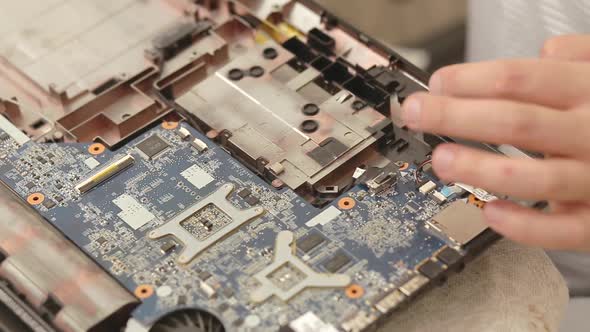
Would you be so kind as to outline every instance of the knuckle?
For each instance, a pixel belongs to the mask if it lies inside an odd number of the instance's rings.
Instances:
[[[497,66],[496,71],[496,77],[493,88],[496,95],[502,96],[506,96],[513,95],[516,91],[521,89],[524,85],[526,79],[526,75],[522,73],[520,66],[515,63],[511,62],[500,62]]]
[[[537,117],[534,112],[524,112],[520,110],[516,110],[508,118],[509,124],[505,127],[509,129],[508,135],[510,139],[519,142],[523,139],[528,139],[533,137],[533,132],[536,126],[537,121]]]
[[[433,74],[432,78],[431,83],[436,83],[440,85],[437,87],[443,91],[439,91],[444,94],[448,92],[457,90],[457,81],[458,71],[460,71],[460,67],[456,65],[442,68],[438,70]]]
[[[428,100],[425,104],[425,113],[423,116],[423,124],[427,129],[446,130],[448,125],[449,112],[452,108],[452,102],[449,98],[431,96],[426,99]]]
[[[498,167],[500,178],[501,180],[506,179],[512,179],[515,174],[515,169],[513,165],[509,162],[505,162],[501,164],[499,168]]]
[[[545,173],[539,186],[538,191],[539,195],[543,197],[555,197],[559,192],[563,191],[564,187],[562,177],[560,173],[559,169],[547,168],[544,173]]]
[[[484,162],[480,155],[474,153],[470,150],[456,149],[456,160],[453,172],[455,172],[456,176],[459,180],[477,185],[486,185],[482,182],[488,179],[480,173],[484,166],[483,164]]]

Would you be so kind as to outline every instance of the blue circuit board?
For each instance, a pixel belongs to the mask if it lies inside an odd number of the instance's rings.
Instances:
[[[246,168],[226,151],[185,123],[181,123],[179,127],[171,130],[156,126],[116,150],[93,154],[89,144],[44,144],[29,142],[18,148],[8,141],[2,143],[7,155],[0,162],[0,179],[25,200],[40,194],[45,204],[32,204],[41,215],[92,258],[132,293],[145,284],[155,291],[143,299],[132,315],[147,326],[166,313],[181,308],[196,306],[212,312],[234,329],[254,328],[272,331],[309,311],[315,312],[324,322],[339,326],[345,318],[360,310],[372,311],[370,300],[407,280],[418,264],[429,258],[446,245],[446,241],[433,235],[425,227],[425,222],[446,206],[419,192],[413,176],[414,165],[401,172],[394,187],[378,195],[371,195],[365,186],[359,184],[340,197],[353,201],[352,206],[343,206],[339,198],[320,210],[288,188],[276,189]],[[257,285],[254,275],[272,263],[277,233],[290,230],[296,239],[302,239],[313,233],[320,235],[321,243],[308,252],[297,250],[296,255],[316,272],[330,273],[327,262],[338,254],[347,258],[337,273],[349,276],[352,283],[364,290],[359,298],[347,296],[345,288],[307,288],[287,301],[272,298],[260,303],[253,303],[251,294]],[[177,263],[183,244],[168,236],[152,240],[148,234],[213,193],[225,184],[232,184],[234,188],[228,199],[235,207],[244,210],[259,206],[266,212],[214,243],[187,264]],[[135,163],[81,195],[75,186],[100,170],[125,156],[132,156]],[[116,202],[121,196],[130,197],[153,216],[136,229],[121,217],[122,209]],[[167,144],[156,156],[148,157],[137,145],[155,135]],[[195,165],[210,178],[198,185],[182,174]],[[308,222],[328,210],[333,216],[310,228]],[[201,153],[191,145],[192,138],[198,138],[209,147]],[[179,134],[179,128],[186,128],[192,137],[188,141]],[[438,180],[425,175],[439,186]]]

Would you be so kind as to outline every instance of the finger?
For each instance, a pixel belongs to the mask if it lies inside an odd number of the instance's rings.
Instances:
[[[590,62],[590,35],[567,35],[552,38],[546,41],[541,52],[541,57],[549,59],[571,61],[577,61]]]
[[[436,72],[430,80],[430,89],[432,93],[436,94],[460,97],[481,98],[496,98],[509,99],[563,109],[568,109],[587,102],[590,89],[587,78],[590,74],[590,64],[583,64],[551,60],[504,60],[499,61],[457,65],[444,68]]]
[[[433,155],[433,167],[437,175],[444,181],[465,183],[491,191],[522,199],[542,200],[577,201],[586,200],[590,193],[590,168],[584,163],[576,160],[558,159],[539,160],[526,158],[516,159],[482,151],[455,144],[446,144],[437,147]]]
[[[590,138],[590,131],[583,130],[582,121],[590,121],[590,112],[560,112],[540,106],[509,101],[481,99],[468,99],[429,95],[425,93],[419,93],[408,98],[403,106],[402,116],[405,124],[412,129],[454,137],[497,144],[510,144],[536,151],[562,155],[573,155],[588,150],[587,142]],[[582,120],[578,117],[588,117]]]
[[[547,209],[553,213],[564,213],[569,212],[580,207],[580,206],[584,206],[589,209],[590,205],[578,202],[570,202],[550,201],[548,206]]]
[[[491,228],[506,237],[518,242],[533,246],[539,246],[549,249],[572,250],[590,250],[590,211],[582,208],[566,213],[552,214],[538,211],[520,206],[514,203],[498,201],[489,203],[484,207],[484,215]]]

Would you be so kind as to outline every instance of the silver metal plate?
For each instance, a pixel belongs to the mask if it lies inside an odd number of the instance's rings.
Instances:
[[[231,233],[244,224],[262,215],[266,211],[262,208],[258,207],[242,210],[234,206],[227,198],[234,189],[234,184],[224,184],[215,192],[201,200],[178,215],[168,222],[149,233],[150,239],[156,239],[171,235],[178,239],[184,246],[184,247],[178,258],[179,263],[184,264],[188,263],[203,251]],[[186,220],[209,205],[213,205],[229,217],[231,221],[209,236],[200,240],[198,239],[181,224]]]

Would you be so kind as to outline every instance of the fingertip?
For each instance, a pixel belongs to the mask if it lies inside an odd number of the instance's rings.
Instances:
[[[418,93],[411,96],[406,99],[402,106],[402,112],[401,116],[403,121],[405,125],[413,129],[419,129],[422,115],[423,101],[423,94]]]
[[[457,147],[453,144],[440,144],[434,151],[432,157],[433,168],[439,178],[448,179],[454,167],[457,156]]]
[[[453,85],[455,79],[460,73],[466,65],[450,65],[437,70],[432,75],[429,81],[429,89],[431,94],[440,96],[445,95],[452,95]]]
[[[487,203],[483,210],[484,218],[490,227],[499,234],[509,239],[526,245],[551,249],[568,250],[585,248],[588,241],[586,236],[583,231],[586,220],[582,219],[578,214],[560,214],[546,213],[529,208],[510,201],[496,201]]]
[[[497,200],[499,201],[493,201],[486,204],[483,210],[484,216],[489,225],[498,225],[506,221],[507,217],[508,217],[507,213],[513,208],[512,202]]]
[[[432,94],[438,95],[442,95],[443,93],[443,80],[442,76],[443,76],[442,70],[437,70],[431,77],[429,81],[429,89]]]
[[[526,244],[530,244],[531,240],[522,225],[520,218],[515,218],[518,213],[520,206],[515,203],[508,201],[497,200],[497,201],[488,202],[483,210],[484,218],[489,227],[501,235],[509,239]]]
[[[563,39],[556,37],[555,37],[545,41],[542,47],[540,52],[540,56],[543,58],[554,58],[556,55],[556,50],[558,49],[558,45],[561,41]]]

